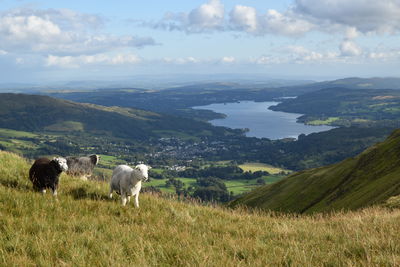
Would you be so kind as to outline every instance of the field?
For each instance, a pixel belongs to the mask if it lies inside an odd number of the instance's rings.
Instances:
[[[140,197],[140,209],[135,209],[131,203],[126,207],[121,206],[119,200],[107,200],[107,183],[76,180],[66,175],[62,175],[58,198],[54,198],[49,194],[43,195],[32,191],[30,183],[27,179],[28,163],[13,154],[0,152],[0,266],[124,266],[128,265],[143,266],[398,266],[400,262],[400,211],[376,207],[354,212],[308,216],[250,212],[243,210],[231,210],[221,207],[202,206],[145,194]]]
[[[324,120],[316,120],[308,121],[307,124],[310,125],[329,125],[340,119],[339,117],[330,117]]]
[[[271,174],[277,174],[283,172],[291,172],[288,170],[276,167],[267,164],[261,163],[249,162],[239,165],[239,167],[245,171],[249,171],[253,172],[258,171],[266,171],[270,173]]]
[[[246,180],[242,179],[240,180],[223,180],[229,192],[233,192],[235,196],[236,195],[244,193],[249,191],[260,185],[255,181],[258,179]],[[151,181],[144,183],[143,187],[150,186],[154,186],[159,189],[163,192],[174,193],[176,188],[172,187],[166,187],[165,184],[168,179],[151,179]],[[184,187],[186,188],[196,185],[196,178],[187,178],[177,177],[174,179],[181,180],[185,184]],[[264,176],[265,184],[268,184],[276,182],[284,178],[285,176],[276,176],[270,175],[272,176]]]

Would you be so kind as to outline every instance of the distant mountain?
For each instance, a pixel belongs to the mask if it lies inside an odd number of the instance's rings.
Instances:
[[[312,83],[305,85],[294,86],[291,88],[296,88],[300,89],[303,88],[307,88],[311,91],[330,88],[336,88],[359,89],[393,89],[400,90],[400,78],[391,77],[385,78],[375,77],[377,78],[360,78],[354,77],[352,78],[347,78],[330,81],[326,81],[322,82]]]
[[[298,172],[277,183],[261,187],[233,201],[230,205],[235,206],[241,205],[268,210],[287,212],[303,213],[324,212],[343,209],[352,210],[385,202],[391,197],[400,194],[400,130],[396,130],[383,142],[369,148],[354,158],[349,158],[337,164]]]
[[[192,119],[179,118],[169,115],[164,115],[138,109],[115,107],[116,106],[106,107],[93,104],[77,103],[70,101],[58,99],[46,96],[19,94],[0,94],[0,128],[5,128],[24,131],[37,132],[49,131],[50,132],[60,132],[83,131],[91,133],[113,135],[111,136],[135,139],[147,139],[153,137],[160,137],[162,132],[177,132],[189,135],[197,136],[204,132],[208,134],[223,135],[231,130],[220,127],[214,127],[207,123],[191,120]]]

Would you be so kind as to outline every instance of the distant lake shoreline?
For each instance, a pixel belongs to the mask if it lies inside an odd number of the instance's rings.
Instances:
[[[335,127],[323,125],[317,126],[307,125],[297,122],[297,118],[303,115],[302,114],[294,113],[290,113],[270,110],[269,107],[276,105],[280,102],[272,101],[265,102],[243,101],[232,103],[221,103],[191,107],[195,109],[211,110],[215,112],[224,114],[227,116],[222,119],[216,119],[208,121],[215,126],[222,126],[237,129],[250,129],[245,135],[249,137],[268,138],[273,140],[285,138],[296,138],[301,134],[306,134],[325,131],[335,128]]]

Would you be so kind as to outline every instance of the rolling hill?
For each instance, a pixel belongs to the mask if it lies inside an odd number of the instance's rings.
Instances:
[[[281,103],[270,108],[273,110],[305,114],[299,118],[299,121],[311,124],[329,124],[342,126],[357,125],[364,125],[368,127],[372,125],[399,127],[400,123],[399,119],[400,111],[399,107],[400,103],[400,90],[376,89],[357,89],[335,88],[329,88],[303,94],[294,99],[286,99]]]
[[[223,208],[192,204],[145,193],[140,196],[140,209],[135,209],[132,204],[122,208],[120,201],[108,199],[108,183],[84,181],[62,174],[57,200],[49,194],[43,195],[33,191],[27,175],[30,165],[25,159],[11,153],[0,151],[0,266],[124,266],[128,265],[143,266],[348,266],[398,266],[400,262],[399,210],[393,210],[377,207],[355,212],[337,213],[324,216],[295,216],[270,213],[253,213],[242,210],[228,210]]]
[[[393,89],[400,90],[400,78],[396,77],[380,77],[366,78],[351,77],[329,81],[317,82],[304,85],[297,85],[290,88],[300,90],[306,88],[310,91],[314,91],[323,89],[334,88],[359,89]]]
[[[337,164],[298,172],[279,182],[269,186],[260,187],[230,203],[232,207],[241,205],[268,210],[301,213],[326,212],[337,210],[353,210],[385,202],[391,197],[400,194],[400,130],[396,130],[383,142],[369,148],[354,158],[349,158]]]
[[[192,119],[179,118],[169,115],[163,115],[152,112],[129,108],[124,108],[112,106],[106,107],[93,104],[77,103],[45,96],[21,94],[0,94],[0,128],[4,128],[22,131],[35,132],[63,132],[84,131],[87,133],[106,135],[111,135],[115,137],[127,138],[135,140],[145,140],[152,137],[158,137],[163,136],[162,132],[178,132],[189,135],[198,136],[204,133],[208,135],[223,135],[229,132],[235,132],[221,127],[214,127],[207,123],[191,120]]]

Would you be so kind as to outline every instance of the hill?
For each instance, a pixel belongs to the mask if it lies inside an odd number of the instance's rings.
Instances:
[[[55,97],[82,103],[91,103],[106,106],[119,106],[147,110],[159,113],[165,113],[190,118],[195,118],[203,120],[209,120],[218,118],[222,118],[220,114],[211,111],[191,109],[192,107],[206,105],[214,103],[226,103],[246,100],[253,101],[272,101],[277,98],[300,95],[307,92],[312,91],[307,87],[288,87],[289,89],[282,87],[268,87],[256,84],[246,85],[225,82],[227,83],[202,83],[158,90],[118,89],[109,89],[89,91],[49,91],[42,93]]]
[[[283,180],[270,186],[261,187],[232,202],[231,206],[243,205],[268,210],[301,213],[326,212],[336,210],[353,210],[385,202],[391,197],[400,194],[400,130],[396,130],[383,142],[369,148],[354,158],[350,158],[336,164],[324,167],[302,171],[294,174]]]
[[[304,85],[299,85],[291,87],[291,88],[299,90],[306,88],[313,91],[318,90],[332,88],[360,89],[393,89],[400,90],[400,78],[394,77],[382,77],[366,78],[351,77],[329,81],[320,82],[312,83]]]
[[[395,266],[400,263],[399,210],[391,211],[380,207],[370,208],[359,212],[337,213],[324,216],[295,216],[270,213],[250,213],[243,210],[227,210],[223,208],[195,205],[141,193],[140,199],[141,209],[136,209],[131,205],[123,208],[118,200],[107,200],[108,185],[104,183],[75,180],[63,174],[60,182],[59,195],[56,200],[49,194],[43,195],[32,191],[27,175],[30,164],[25,160],[14,154],[0,151],[0,266],[125,266],[129,264],[145,266],[326,266],[358,265],[363,266]]]
[[[294,99],[286,99],[281,103],[271,108],[272,110],[290,112],[305,114],[299,118],[299,121],[311,124],[328,124],[341,126],[358,125],[362,125],[367,127],[376,126],[386,126],[399,127],[400,123],[399,119],[400,111],[399,107],[400,103],[400,90],[376,89],[354,89],[338,88],[336,87],[307,93],[299,96]]]
[[[164,132],[178,132],[194,136],[198,136],[205,132],[209,135],[212,134],[219,135],[223,135],[230,130],[219,127],[214,127],[207,123],[191,120],[192,119],[179,118],[169,115],[163,115],[152,112],[129,108],[111,107],[107,107],[91,104],[79,103],[53,98],[47,96],[18,94],[0,94],[0,128],[5,128],[22,131],[35,132],[75,132],[83,131],[88,133],[140,140],[144,140],[154,137],[162,137]]]

